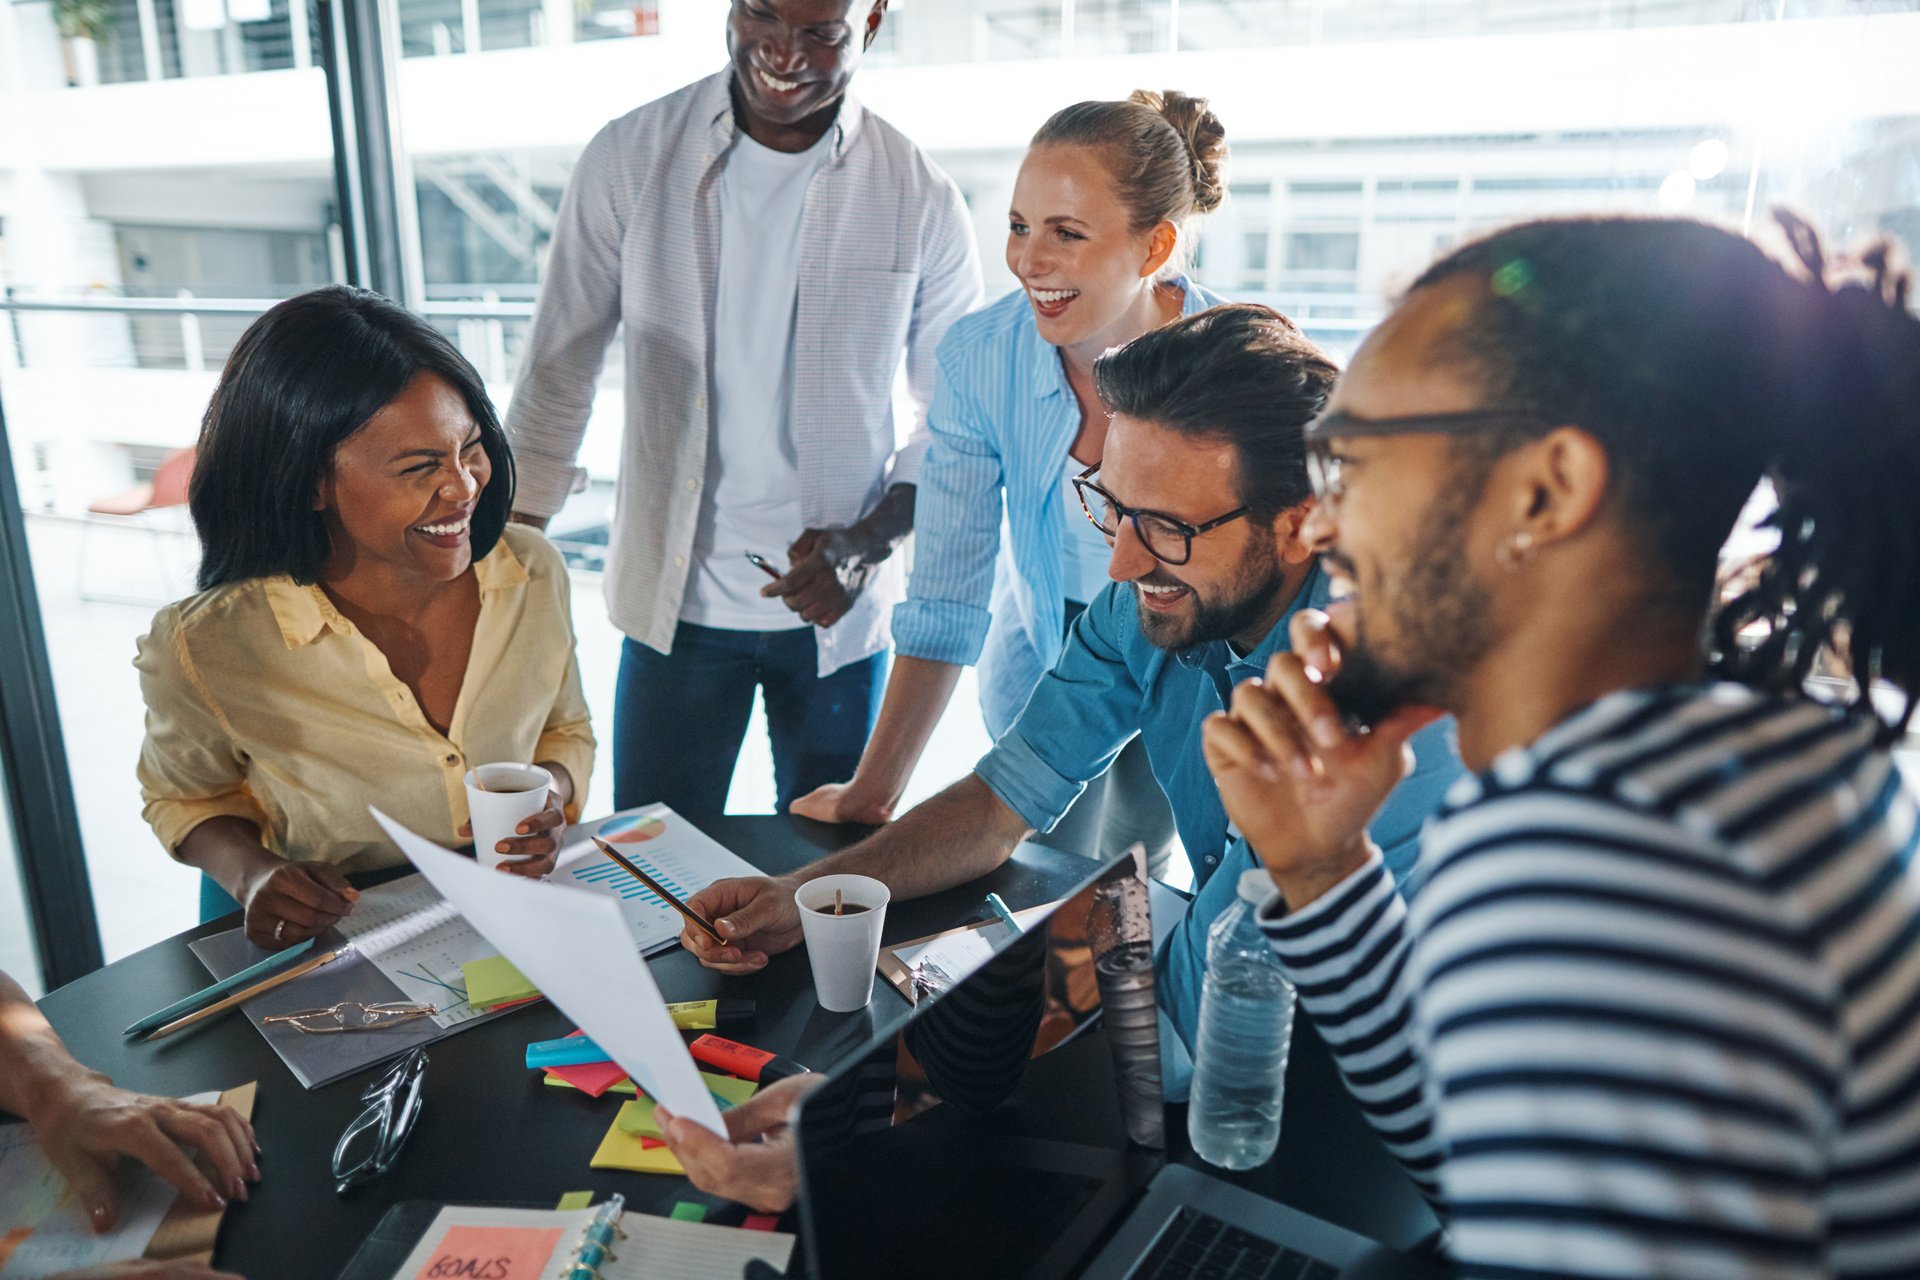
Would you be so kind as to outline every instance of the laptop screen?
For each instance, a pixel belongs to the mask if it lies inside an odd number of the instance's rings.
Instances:
[[[919,998],[910,1021],[835,1070],[800,1110],[801,1223],[810,1276],[1014,1277],[1055,1272],[1079,1256],[1087,1242],[1062,1228],[1113,1195],[1130,1165],[1105,1038],[1080,1036],[1102,1012],[1093,959],[1101,909],[1111,923],[1112,882],[1140,875],[1135,861],[1125,856],[1093,871],[1072,895],[1048,908],[1021,913],[1022,935],[995,924],[931,957],[934,967],[975,965],[948,988]],[[914,948],[895,950],[893,977],[915,964]]]

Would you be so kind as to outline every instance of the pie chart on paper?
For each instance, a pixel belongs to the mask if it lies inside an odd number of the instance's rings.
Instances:
[[[634,815],[613,818],[606,821],[598,831],[599,837],[614,845],[637,844],[652,840],[663,834],[666,829],[664,821],[657,816]]]

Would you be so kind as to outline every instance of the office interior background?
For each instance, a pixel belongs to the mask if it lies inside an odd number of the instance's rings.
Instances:
[[[171,862],[142,821],[134,768],[144,717],[131,655],[156,606],[190,592],[197,548],[167,460],[192,443],[222,362],[243,327],[276,300],[330,281],[376,284],[435,320],[478,367],[503,410],[511,396],[555,211],[576,156],[603,122],[723,66],[726,0],[0,0],[0,399],[17,502],[0,500],[0,663],[10,804],[0,807],[0,965],[37,990],[96,962],[86,943],[97,919],[98,953],[111,961],[194,924],[198,873]],[[1014,286],[1003,264],[1006,202],[1026,139],[1050,112],[1070,102],[1168,86],[1212,97],[1232,144],[1230,200],[1200,228],[1193,273],[1218,292],[1274,304],[1343,357],[1428,259],[1480,230],[1525,216],[1578,211],[1685,211],[1760,228],[1770,205],[1788,201],[1842,242],[1883,230],[1920,242],[1920,0],[895,0],[854,91],[933,154],[969,199],[992,298]],[[582,457],[593,482],[553,524],[573,566],[580,660],[603,746],[592,807],[608,804],[608,730],[619,639],[604,616],[599,569],[623,410],[619,343],[611,348]],[[970,682],[958,694],[906,797],[920,798],[964,772],[987,744]],[[735,812],[771,809],[771,765],[756,727],[729,798]]]

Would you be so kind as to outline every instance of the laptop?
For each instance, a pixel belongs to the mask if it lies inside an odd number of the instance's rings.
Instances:
[[[800,1233],[806,1274],[817,1280],[903,1275],[930,1278],[1169,1280],[1182,1277],[1293,1280],[1410,1280],[1438,1273],[1404,1253],[1128,1142],[1112,1053],[1105,1036],[1087,1034],[1102,1018],[1088,925],[1099,881],[1144,874],[1141,860],[1125,855],[1104,866],[1090,861],[1087,879],[1045,915],[1026,915],[1024,933],[993,925],[992,956],[936,994],[922,994],[908,1022],[837,1065],[798,1111]]]

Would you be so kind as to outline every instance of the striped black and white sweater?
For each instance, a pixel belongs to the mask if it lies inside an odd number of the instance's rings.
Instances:
[[[1302,911],[1282,917],[1272,902],[1261,916],[1275,949],[1375,1127],[1443,1212],[1459,1272],[1472,1277],[1864,1278],[1920,1276],[1920,895],[1915,806],[1867,716],[1720,683],[1611,694],[1456,786],[1427,829],[1409,906],[1377,859]]]

